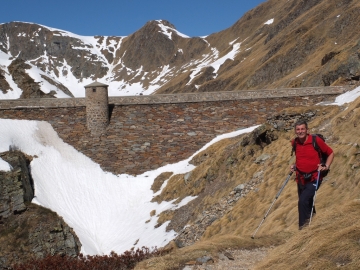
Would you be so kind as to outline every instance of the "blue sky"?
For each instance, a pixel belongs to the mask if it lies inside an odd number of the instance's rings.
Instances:
[[[100,1],[90,0],[12,0],[2,4],[2,9],[0,23],[6,23],[12,21],[32,22],[72,32],[81,35],[126,36],[131,34],[138,30],[147,22],[151,20],[164,19],[169,21],[175,26],[177,30],[189,36],[203,36],[223,30],[231,26],[249,10],[266,1],[264,0],[183,0],[179,1],[171,0],[104,0]]]

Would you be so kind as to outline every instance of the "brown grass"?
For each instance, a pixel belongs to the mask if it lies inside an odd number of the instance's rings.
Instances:
[[[307,228],[294,234],[295,235],[284,244],[271,251],[267,259],[260,263],[255,269],[333,269],[342,266],[342,269],[360,269],[360,253],[359,249],[360,229],[360,222],[359,218],[360,212],[360,199],[347,202],[343,205],[338,206],[323,212],[321,218],[316,218],[312,224]]]
[[[170,172],[162,172],[154,181],[154,182],[151,187],[151,190],[155,193],[160,190],[161,187],[166,180],[170,178],[170,176],[174,173]]]
[[[210,147],[197,155],[192,162],[198,165],[191,173],[187,180],[185,180],[184,174],[176,175],[171,176],[166,186],[162,191],[160,195],[156,196],[153,200],[158,202],[163,201],[169,201],[175,199],[177,199],[176,203],[180,202],[183,199],[188,196],[195,196],[200,194],[204,189],[206,184],[210,181],[217,176],[215,171],[212,171],[212,167],[216,168],[220,166],[219,164],[222,163],[223,157],[213,154],[217,151],[224,151],[224,148],[227,147],[229,142],[233,140],[228,139],[220,142]]]

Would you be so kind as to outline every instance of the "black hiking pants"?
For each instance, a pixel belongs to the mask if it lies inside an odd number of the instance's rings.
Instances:
[[[308,182],[304,185],[300,184],[298,184],[298,198],[299,198],[298,202],[299,224],[299,228],[308,223],[310,218],[312,208],[313,204],[313,199],[315,194],[316,188],[316,181],[312,181],[314,182]],[[320,187],[321,181],[319,181],[318,185],[318,189]],[[317,213],[316,212],[315,209],[315,205],[314,207],[313,214]]]

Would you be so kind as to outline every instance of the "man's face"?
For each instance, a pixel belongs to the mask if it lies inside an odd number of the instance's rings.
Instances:
[[[299,125],[295,127],[295,132],[298,137],[298,138],[302,139],[306,138],[307,133],[307,129],[305,124],[301,124],[303,125]]]

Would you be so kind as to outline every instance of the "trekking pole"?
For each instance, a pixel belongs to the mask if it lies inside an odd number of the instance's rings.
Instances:
[[[263,219],[252,236],[251,237],[253,240],[254,238],[254,237],[260,227],[266,218],[271,209],[275,202],[277,200],[281,193],[284,188],[289,180],[291,175],[292,175],[293,171],[291,171],[283,184],[281,188],[277,194],[269,209],[267,211]]]
[[[311,212],[309,223],[309,227],[310,226],[313,214],[313,212],[315,204],[316,193],[318,188],[318,184],[321,172],[320,171],[319,169],[317,178],[316,182],[316,186],[315,193],[313,199],[313,203],[312,207]]]

